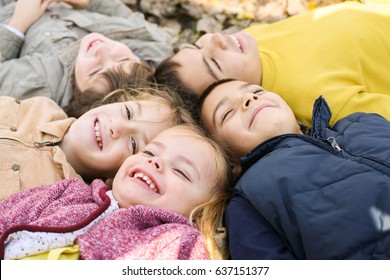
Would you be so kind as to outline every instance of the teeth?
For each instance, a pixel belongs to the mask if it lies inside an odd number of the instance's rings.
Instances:
[[[156,186],[148,176],[143,174],[143,173],[138,172],[136,173],[135,173],[133,177],[135,178],[139,178],[146,182],[149,186],[150,189],[156,193],[158,193],[158,188]]]
[[[100,124],[98,121],[95,123],[94,130],[96,139],[99,147],[102,148],[102,143],[101,141],[102,139],[100,135]]]
[[[231,35],[230,36],[236,44],[241,51],[241,46],[239,41],[235,36]]]

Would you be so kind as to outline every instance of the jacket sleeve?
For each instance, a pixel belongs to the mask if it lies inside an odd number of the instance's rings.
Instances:
[[[8,1],[12,4],[8,5],[7,1],[2,1],[0,0],[0,6],[3,6],[0,10],[0,63],[18,57],[23,43],[23,39],[5,27],[4,24],[8,24],[13,14],[15,5],[15,1]]]
[[[96,24],[96,21],[88,21],[88,24],[81,26],[90,32],[95,32],[104,34],[113,40],[119,41],[129,46],[132,51],[139,55],[153,67],[155,67],[165,58],[173,54],[172,39],[171,35],[158,25],[147,21],[142,13],[138,12],[132,12],[127,6],[122,3],[118,3],[118,7],[107,7],[110,5],[117,5],[114,3],[121,2],[120,0],[112,1],[93,0],[90,5],[90,9],[97,9],[102,13],[109,14],[110,18],[106,25]],[[102,12],[105,9],[113,11],[112,13]]]
[[[40,211],[42,207],[42,203],[44,195],[49,190],[45,187],[37,187],[21,192],[17,193],[0,202],[0,236],[2,236],[5,231],[15,226],[23,224],[27,224],[34,221],[38,218],[37,211]],[[42,197],[42,201],[35,201],[35,203],[32,203],[32,199],[38,197]]]
[[[1,24],[0,27],[0,63],[4,63],[3,62],[14,58],[18,58],[19,56],[20,50],[23,43],[23,40],[14,33],[6,28],[5,26]]]
[[[87,9],[93,12],[96,12],[110,16],[121,17],[127,18],[131,13],[132,15],[132,10],[125,4],[120,0],[109,0],[111,1],[103,0],[91,0],[89,5]]]
[[[57,57],[48,56],[46,57],[41,54],[34,54],[30,56],[24,56],[20,58],[14,59],[4,62],[0,66],[0,95],[12,96],[13,97],[23,99],[35,96],[44,96],[52,99],[60,104],[59,95],[57,95],[58,85],[58,81],[64,73],[58,72],[61,68],[55,66],[59,63]],[[49,65],[52,72],[48,73],[46,67]]]
[[[14,2],[16,0],[0,0],[0,7],[2,7],[9,4],[10,3]]]
[[[294,256],[289,252],[288,248],[283,240],[262,215],[260,215],[247,199],[237,194],[236,194],[232,200],[230,201],[226,211],[226,222],[229,240],[229,247],[231,258],[234,259],[249,260],[247,259],[259,260],[263,259],[265,260],[294,259]]]
[[[91,197],[91,187],[79,179],[73,178],[59,181],[51,185],[37,186],[15,194],[10,196],[4,200],[0,202],[0,236],[2,236],[6,230],[22,225],[30,225],[34,223],[36,225],[48,226],[59,225],[66,227],[74,224],[75,218],[77,213],[74,208],[82,215],[90,213],[85,209],[95,209],[100,202],[93,201]]]

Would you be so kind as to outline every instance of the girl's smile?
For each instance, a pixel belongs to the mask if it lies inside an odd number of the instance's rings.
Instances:
[[[160,194],[160,189],[157,184],[156,184],[153,176],[149,173],[148,172],[139,170],[139,171],[132,172],[129,175],[130,178],[133,178],[139,181],[144,188],[145,186],[148,190],[152,190],[155,193]]]

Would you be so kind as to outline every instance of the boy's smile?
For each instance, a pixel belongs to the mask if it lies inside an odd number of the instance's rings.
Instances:
[[[267,91],[258,85],[235,80],[223,83],[214,88],[204,100],[201,110],[201,118],[205,125],[216,137],[219,142],[227,145],[238,158],[243,156],[249,152],[258,145],[273,137],[288,133],[301,133],[294,115],[292,111],[285,101],[279,95]]]

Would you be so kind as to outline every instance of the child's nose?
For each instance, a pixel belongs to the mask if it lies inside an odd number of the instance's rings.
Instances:
[[[258,96],[256,94],[250,93],[246,93],[248,94],[244,94],[242,101],[242,107],[244,110],[248,109],[251,102],[258,99]]]
[[[227,49],[227,46],[225,37],[220,33],[216,33],[212,35],[211,40],[211,44],[209,44],[213,47],[215,47],[223,50]]]
[[[158,157],[154,156],[154,157],[148,159],[148,163],[152,165],[156,170],[161,171],[162,171],[163,165],[161,159]]]
[[[131,127],[125,123],[124,121],[116,119],[111,119],[110,124],[110,131],[112,139],[118,139],[128,133],[130,133]]]

